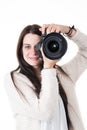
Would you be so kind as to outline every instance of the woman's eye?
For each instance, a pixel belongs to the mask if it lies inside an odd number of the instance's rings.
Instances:
[[[30,48],[29,44],[28,46],[25,46],[25,49],[29,49]]]

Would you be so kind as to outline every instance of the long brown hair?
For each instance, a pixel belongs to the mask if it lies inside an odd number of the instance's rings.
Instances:
[[[29,33],[36,34],[40,36],[41,36],[41,31],[39,30],[40,26],[36,24],[32,24],[34,25],[29,25],[24,28],[21,33],[19,37],[18,43],[17,46],[17,57],[19,65],[18,68],[11,72],[11,76],[14,84],[17,89],[18,90],[20,91],[23,96],[24,96],[22,92],[18,88],[15,84],[13,74],[15,71],[20,70],[20,73],[24,74],[27,78],[31,81],[35,88],[35,92],[38,98],[39,98],[39,96],[41,88],[41,84],[36,74],[35,69],[24,60],[22,51],[23,41],[24,36]],[[59,83],[59,89],[60,95],[63,101],[66,113],[66,115],[68,127],[69,128],[71,127],[71,123],[68,112],[68,107],[67,109],[68,102],[66,94],[60,82]],[[43,62],[41,62],[40,67],[41,70],[43,67]]]

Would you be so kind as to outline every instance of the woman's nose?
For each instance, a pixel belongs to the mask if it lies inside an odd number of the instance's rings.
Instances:
[[[31,54],[37,54],[36,48],[34,47],[33,47],[31,52],[33,53]]]

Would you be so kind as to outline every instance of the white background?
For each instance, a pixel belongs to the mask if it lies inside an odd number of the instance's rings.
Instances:
[[[0,89],[0,130],[15,130],[15,120],[13,116],[12,110],[11,110],[8,98],[4,88],[3,82],[4,76],[6,73],[17,67],[16,52],[16,47],[18,38],[21,31],[26,25],[35,23],[41,25],[45,23],[55,23],[60,24],[73,25],[73,24],[83,32],[87,34],[87,7],[86,0],[29,0],[0,0]],[[77,83],[77,87],[76,89],[78,100],[80,107],[83,121],[86,129],[87,129],[87,100],[86,102],[87,96],[87,69],[80,78]],[[74,55],[77,50],[77,48],[69,39],[69,46],[70,48],[67,53],[65,57],[61,63],[63,62],[63,63],[67,61]]]

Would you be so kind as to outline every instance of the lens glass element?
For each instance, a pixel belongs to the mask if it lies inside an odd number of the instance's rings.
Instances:
[[[48,47],[48,48],[50,52],[54,52],[58,51],[59,47],[59,45],[57,41],[53,41],[53,40],[49,42]]]

